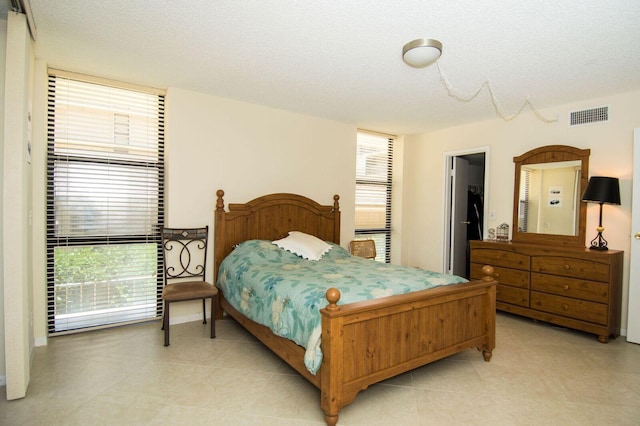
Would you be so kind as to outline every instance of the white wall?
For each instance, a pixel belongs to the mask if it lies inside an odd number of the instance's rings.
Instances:
[[[25,15],[9,12],[7,20],[4,111],[3,182],[2,206],[3,230],[3,255],[7,256],[3,261],[3,300],[11,303],[4,303],[4,340],[7,399],[17,399],[25,396],[30,376],[30,357],[34,339],[32,322],[33,300],[32,265],[31,261],[32,237],[30,220],[32,209],[31,197],[32,193],[31,165],[28,158],[27,144],[30,139],[30,122],[34,57]]]
[[[166,160],[167,168],[167,226],[196,226],[208,224],[212,230],[216,190],[225,190],[225,204],[245,202],[267,193],[289,192],[304,195],[323,204],[333,204],[333,194],[340,194],[341,218],[341,243],[346,246],[354,233],[355,164],[357,127],[328,120],[202,94],[176,88],[168,88],[166,100],[167,132]],[[195,301],[191,306],[183,302],[172,309],[172,322],[191,321],[200,315],[201,305]],[[213,265],[209,262],[207,276],[213,278]]]
[[[546,124],[538,120],[530,113],[525,113],[509,123],[499,119],[469,124],[426,134],[405,136],[405,168],[404,202],[405,221],[403,229],[406,250],[403,254],[403,263],[441,271],[443,244],[442,238],[443,216],[443,152],[490,146],[489,192],[485,201],[486,211],[496,211],[496,219],[488,221],[488,227],[493,228],[504,222],[512,225],[514,169],[513,158],[539,146],[559,144],[591,149],[589,175],[611,176],[620,178],[621,206],[604,206],[603,220],[604,234],[610,248],[625,251],[622,305],[622,328],[626,331],[628,290],[629,251],[631,238],[631,194],[633,129],[640,126],[640,91],[560,106],[542,111],[545,117],[558,116],[559,122]],[[568,127],[567,120],[569,111],[609,105],[610,122],[574,127]],[[596,235],[595,229],[598,222],[598,206],[590,204],[587,213],[587,242]]]
[[[4,258],[3,243],[0,243],[0,387],[6,384],[4,332],[4,272],[3,262]],[[0,102],[0,129],[4,129],[4,117],[5,81],[6,53],[7,25],[6,16],[0,17],[0,96],[3,102]],[[4,187],[4,160],[0,161],[0,199],[3,199]],[[3,209],[0,208],[0,241],[4,241],[3,236]],[[4,132],[0,130],[0,152],[4,152]]]

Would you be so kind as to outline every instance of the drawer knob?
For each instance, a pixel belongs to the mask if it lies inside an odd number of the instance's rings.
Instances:
[[[563,267],[565,270],[569,270],[570,269],[570,265],[566,264],[564,264]]]
[[[565,291],[570,289],[569,288],[569,287],[566,283],[563,287],[563,288]]]
[[[565,312],[566,311],[568,310],[568,305],[564,304],[563,303],[562,308]]]

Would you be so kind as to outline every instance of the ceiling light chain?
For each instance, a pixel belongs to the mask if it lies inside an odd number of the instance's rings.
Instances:
[[[435,62],[440,75],[440,79],[445,87],[450,97],[452,97],[461,102],[469,102],[476,98],[483,88],[486,86],[490,94],[491,100],[497,115],[505,121],[510,121],[518,117],[527,105],[538,119],[546,123],[558,122],[558,118],[550,119],[543,116],[536,108],[528,97],[520,108],[515,114],[509,115],[505,114],[503,109],[498,100],[492,88],[490,81],[487,78],[476,91],[470,95],[456,94],[457,90],[455,90],[442,70],[439,62]]]

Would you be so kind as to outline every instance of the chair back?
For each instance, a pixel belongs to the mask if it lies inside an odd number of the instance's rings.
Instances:
[[[362,257],[370,259],[375,259],[377,254],[376,251],[375,241],[372,239],[367,239],[365,240],[354,240],[349,243],[349,249],[350,253],[356,256]]]
[[[162,228],[163,257],[163,267],[164,271],[165,285],[171,282],[190,281],[205,281],[208,234],[208,226],[200,228]]]

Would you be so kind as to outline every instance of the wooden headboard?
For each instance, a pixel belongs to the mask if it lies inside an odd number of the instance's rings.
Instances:
[[[220,264],[231,251],[235,245],[247,240],[255,239],[272,240],[279,239],[287,236],[289,231],[299,231],[313,235],[325,241],[340,243],[340,222],[339,195],[333,195],[333,205],[322,205],[306,197],[300,195],[285,193],[272,194],[259,197],[244,204],[229,204],[227,213],[225,210],[223,197],[225,192],[218,189],[214,223],[214,279],[217,280],[217,275]]]

